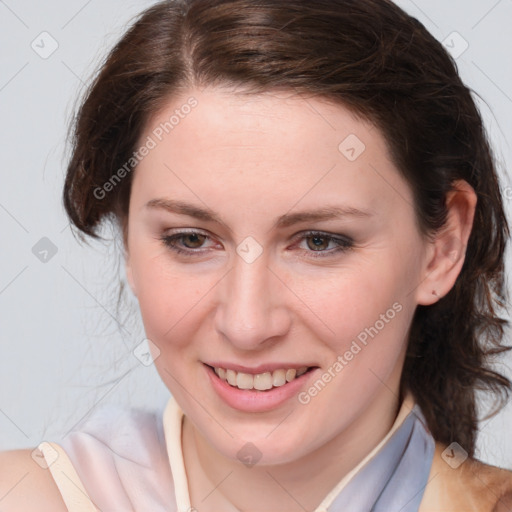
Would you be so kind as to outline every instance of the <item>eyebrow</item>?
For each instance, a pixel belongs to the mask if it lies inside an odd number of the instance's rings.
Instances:
[[[279,216],[272,228],[286,228],[299,223],[321,221],[336,219],[347,217],[368,218],[376,214],[372,211],[359,209],[349,206],[328,206],[312,210],[289,213]],[[204,208],[188,203],[181,201],[162,198],[156,198],[146,202],[145,207],[151,209],[162,209],[169,212],[189,216],[201,220],[220,224],[230,231],[226,225],[217,214],[208,208]]]

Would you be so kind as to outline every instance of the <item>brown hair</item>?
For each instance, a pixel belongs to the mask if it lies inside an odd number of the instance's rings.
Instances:
[[[418,306],[412,324],[407,356],[402,377],[402,391],[410,388],[423,411],[433,435],[440,442],[457,441],[471,456],[474,452],[477,427],[477,390],[489,390],[504,399],[510,388],[509,380],[489,368],[489,357],[509,349],[501,344],[506,323],[499,315],[506,303],[503,258],[508,231],[494,162],[482,122],[470,91],[461,81],[455,63],[437,40],[418,21],[387,0],[184,0],[158,3],[144,12],[109,54],[85,96],[74,121],[72,153],[65,182],[63,199],[69,217],[79,231],[96,238],[100,223],[108,217],[118,223],[125,235],[132,173],[127,173],[105,199],[96,192],[131,158],[146,122],[174,95],[192,86],[233,85],[254,93],[281,89],[322,97],[346,107],[376,125],[385,137],[395,164],[413,190],[418,223],[425,234],[435,233],[446,221],[446,196],[455,180],[464,179],[475,189],[479,200],[462,270],[452,290],[432,306]]]

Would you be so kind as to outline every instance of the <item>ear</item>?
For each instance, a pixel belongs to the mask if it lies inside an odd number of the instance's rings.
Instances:
[[[436,235],[430,245],[421,282],[416,291],[417,304],[430,305],[436,302],[451,290],[462,268],[465,258],[465,253],[473,223],[477,199],[474,189],[464,180],[458,180],[453,183],[453,188],[447,195],[446,203],[447,209],[447,218],[446,223]]]

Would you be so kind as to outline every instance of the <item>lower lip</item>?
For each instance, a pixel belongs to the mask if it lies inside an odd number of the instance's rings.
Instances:
[[[235,409],[246,412],[262,412],[269,411],[278,407],[291,398],[297,395],[299,391],[303,388],[311,376],[318,368],[311,370],[280,387],[276,387],[266,391],[250,390],[241,390],[228,384],[227,381],[220,379],[210,366],[204,365],[206,371],[214,389],[220,397],[230,406]]]

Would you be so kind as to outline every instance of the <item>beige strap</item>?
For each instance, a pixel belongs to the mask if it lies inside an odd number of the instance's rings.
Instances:
[[[70,512],[99,512],[88,495],[68,456],[62,447],[56,443],[44,442],[37,447],[43,454],[46,463],[61,494],[65,504]]]
[[[181,439],[183,412],[172,395],[168,402],[163,415],[164,433],[174,484],[177,507],[178,512],[188,512],[193,510],[190,503],[187,477],[184,463]]]

